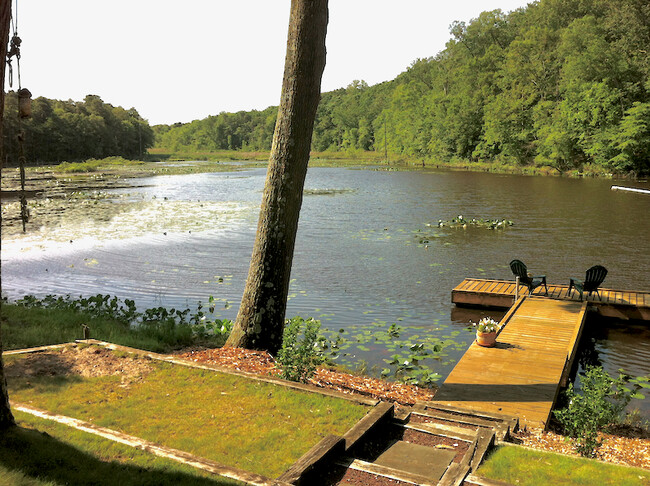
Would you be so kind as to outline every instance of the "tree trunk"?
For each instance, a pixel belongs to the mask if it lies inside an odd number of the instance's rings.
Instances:
[[[10,0],[2,0],[0,3],[0,180],[1,176],[2,165],[4,162],[4,140],[3,129],[4,101],[4,86],[6,62],[8,47],[11,6]],[[2,342],[0,333],[0,430],[13,426],[15,422],[9,406],[7,387],[3,366],[2,353]],[[0,295],[1,293],[1,268],[0,266]],[[0,314],[2,310],[2,301],[0,298]],[[0,241],[1,239],[1,215],[0,217]]]
[[[246,285],[235,324],[226,345],[268,351],[274,354],[281,348],[291,267],[310,149],[315,116],[320,97],[320,85],[326,57],[325,41],[328,18],[328,0],[292,0],[282,92],[254,247]]]

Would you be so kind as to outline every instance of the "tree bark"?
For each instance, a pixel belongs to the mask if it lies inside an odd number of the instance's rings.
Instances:
[[[11,2],[8,0],[1,0],[0,3],[0,180],[1,178],[1,172],[4,161],[4,140],[3,130],[4,102],[5,95],[4,90],[4,86],[6,62],[8,47],[10,22],[11,8]],[[0,319],[0,430],[8,428],[16,424],[11,411],[8,399],[7,385],[5,377],[2,356],[1,321]],[[0,269],[0,295],[2,290],[1,283],[1,266]],[[0,315],[2,310],[2,299],[0,299]],[[1,215],[0,217],[0,242],[1,240]]]
[[[328,18],[328,0],[292,0],[282,92],[254,247],[246,285],[234,327],[226,345],[268,351],[274,354],[281,348],[291,268],[306,175],[315,116],[320,98],[320,89],[326,54],[325,41]]]

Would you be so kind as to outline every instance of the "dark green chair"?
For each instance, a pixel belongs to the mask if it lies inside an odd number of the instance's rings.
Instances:
[[[566,295],[571,295],[573,287],[579,292],[581,302],[583,299],[583,292],[588,292],[588,298],[594,291],[598,296],[601,299],[598,289],[604,280],[608,272],[606,268],[600,265],[596,265],[586,270],[586,275],[584,280],[574,279],[575,278],[570,279],[569,287]]]
[[[529,276],[526,265],[522,261],[515,259],[510,262],[510,267],[514,275],[519,278],[520,284],[527,286],[529,290],[529,294],[532,296],[534,289],[544,284],[545,290],[545,295],[548,295],[546,279],[546,275],[536,276]]]

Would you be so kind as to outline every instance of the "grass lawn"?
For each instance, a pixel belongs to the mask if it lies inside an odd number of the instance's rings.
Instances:
[[[8,374],[9,393],[12,399],[50,412],[73,417],[210,459],[220,463],[271,477],[277,477],[310,448],[328,434],[342,435],[367,412],[368,408],[350,401],[299,391],[226,374],[157,362],[142,358],[151,369],[124,380],[124,374],[87,378],[72,374],[57,374],[53,376],[16,374],[12,377],[10,369],[26,356],[18,355],[5,357]]]
[[[515,446],[502,446],[495,449],[477,471],[476,475],[492,479],[499,480],[520,486],[554,485],[617,486],[650,485],[650,471],[643,469],[620,466],[598,462],[593,460],[537,451]]]
[[[125,485],[161,485],[178,486],[239,485],[243,483],[217,477],[206,472],[127,446],[47,420],[41,419],[25,413],[13,411],[19,427],[0,435],[0,486],[33,486],[68,484]]]

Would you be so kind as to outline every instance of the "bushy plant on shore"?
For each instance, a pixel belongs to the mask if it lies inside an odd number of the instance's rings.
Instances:
[[[572,382],[565,392],[567,406],[554,412],[556,418],[560,423],[568,437],[574,441],[577,452],[586,457],[594,457],[596,449],[603,443],[599,438],[599,432],[606,431],[609,426],[617,425],[623,422],[625,408],[633,398],[644,399],[643,395],[639,393],[639,389],[648,387],[648,378],[642,377],[632,379],[620,370],[618,377],[613,378],[601,367],[588,367],[581,378],[580,392],[577,391]]]

